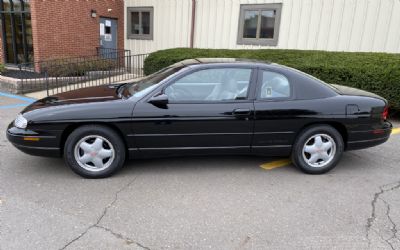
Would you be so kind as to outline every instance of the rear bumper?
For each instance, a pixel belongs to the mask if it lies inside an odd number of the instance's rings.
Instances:
[[[392,124],[389,122],[384,122],[380,128],[376,128],[372,130],[362,131],[354,131],[349,133],[349,139],[347,143],[347,150],[353,150],[362,149],[379,145],[387,141],[390,137],[392,130]]]
[[[348,142],[347,149],[348,150],[353,150],[362,149],[375,146],[382,144],[387,141],[390,137],[391,136],[387,136],[387,137],[372,139],[369,140],[355,141]]]
[[[8,140],[18,149],[23,152],[28,154],[37,156],[54,157],[60,157],[61,153],[58,142],[57,136],[53,135],[42,135],[34,131],[21,129],[14,127],[13,124],[10,124],[7,130],[6,135]]]

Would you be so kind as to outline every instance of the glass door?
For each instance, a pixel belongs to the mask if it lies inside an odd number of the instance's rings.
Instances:
[[[33,61],[33,52],[32,33],[30,9],[29,0],[0,0],[0,16],[2,28],[3,48],[5,61],[6,63],[15,64],[31,62]]]

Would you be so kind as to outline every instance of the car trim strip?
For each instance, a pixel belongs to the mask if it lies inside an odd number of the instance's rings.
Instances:
[[[278,131],[274,132],[255,132],[253,133],[257,135],[268,134],[292,134],[296,132],[293,131]]]
[[[251,146],[253,147],[247,146],[229,146],[209,147],[173,147],[153,148],[129,148],[129,151],[133,151],[138,150],[142,151],[143,150],[193,150],[212,149],[242,149],[261,148],[284,148],[293,147],[290,145],[272,145],[270,146]]]
[[[282,132],[257,132],[253,133],[249,132],[245,133],[190,133],[182,134],[184,133],[176,134],[127,134],[128,137],[144,137],[149,136],[147,137],[164,136],[195,136],[214,135],[249,135],[256,134],[254,135],[273,134],[291,134],[296,132],[290,131],[284,131]]]
[[[132,137],[134,136],[139,137],[143,137],[150,136],[148,137],[159,136],[196,136],[213,135],[250,135],[253,133],[188,133],[184,134],[128,134],[127,136]]]
[[[56,147],[40,147],[28,146],[17,144],[15,144],[13,143],[14,146],[18,148],[18,147],[23,148],[33,149],[46,150],[60,150],[60,148]]]
[[[34,135],[24,135],[14,134],[7,132],[12,136],[16,137],[20,137],[35,138],[56,138],[56,136],[44,136],[36,135],[38,136]]]
[[[155,148],[129,148],[129,151],[133,151],[138,150],[142,151],[147,150],[198,150],[217,149],[250,149],[250,146],[227,146],[225,147],[173,147]]]
[[[350,144],[357,143],[372,142],[377,141],[386,140],[391,136],[387,136],[385,137],[379,138],[367,140],[351,141],[347,142]]]
[[[364,130],[360,131],[349,131],[349,133],[370,133],[376,131],[374,130]],[[393,129],[391,128],[379,128],[379,130],[386,131],[384,132],[390,131]]]

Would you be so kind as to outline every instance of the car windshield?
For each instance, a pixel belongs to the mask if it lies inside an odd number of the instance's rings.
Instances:
[[[183,66],[178,67],[176,66],[172,66],[163,69],[157,72],[135,81],[127,84],[124,89],[123,94],[124,95],[128,97],[132,97],[136,99],[138,99],[144,96],[148,93],[155,89],[158,85],[159,87],[160,82],[177,72],[183,68]]]

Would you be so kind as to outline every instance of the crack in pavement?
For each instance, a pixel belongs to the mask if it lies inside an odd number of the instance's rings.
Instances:
[[[238,247],[235,249],[239,250],[244,249],[245,245],[250,241],[251,238],[248,234],[242,242],[241,241]]]
[[[382,198],[379,199],[381,200],[385,203],[386,207],[386,215],[388,219],[391,224],[392,225],[390,229],[392,233],[392,236],[388,239],[385,240],[388,245],[394,250],[395,249],[393,245],[390,241],[390,240],[395,239],[397,239],[397,226],[392,219],[390,215],[390,205],[387,201]]]
[[[388,241],[394,238],[397,238],[397,227],[393,220],[392,219],[389,214],[390,212],[390,208],[389,203],[380,197],[383,194],[400,188],[400,182],[394,182],[396,183],[385,184],[381,186],[378,187],[380,191],[374,194],[374,197],[371,203],[372,210],[371,215],[367,220],[366,229],[366,237],[368,241],[368,248],[372,247],[371,246],[370,231],[377,216],[376,213],[376,204],[378,200],[382,200],[385,204],[387,208],[386,211],[386,215],[388,219],[392,225],[391,230],[393,234],[391,238],[389,239],[384,239],[381,237],[392,249],[394,249],[393,245]],[[376,230],[373,231],[377,232]]]
[[[121,235],[123,234],[117,233],[115,232],[110,229],[103,226],[96,225],[95,227],[98,228],[102,229],[110,233],[114,236],[119,239],[125,240],[125,241],[128,245],[133,244],[133,243],[142,248],[148,250],[150,250],[151,249],[141,244],[140,243],[133,240],[128,237]]]
[[[138,246],[144,249],[149,250],[151,249],[147,247],[146,247],[139,243],[131,239],[120,234],[114,232],[110,229],[99,225],[101,221],[105,216],[110,208],[117,202],[119,194],[130,186],[137,178],[137,176],[134,178],[115,193],[114,198],[104,209],[102,213],[98,218],[95,223],[91,225],[83,232],[63,246],[60,250],[63,250],[67,248],[73,243],[77,241],[83,237],[86,233],[93,228],[100,228],[106,231],[111,233],[111,234],[119,239],[123,239],[124,240],[128,243],[130,244],[134,243]]]

